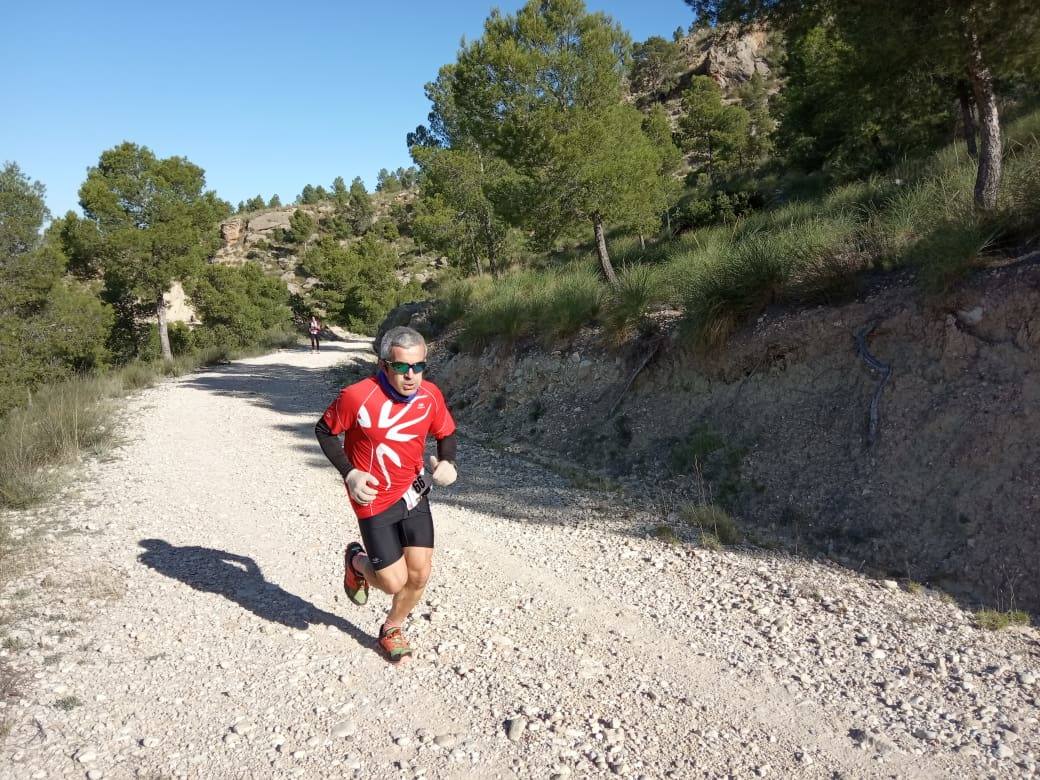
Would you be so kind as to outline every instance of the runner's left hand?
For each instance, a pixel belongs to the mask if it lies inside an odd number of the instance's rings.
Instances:
[[[449,461],[439,461],[436,457],[431,455],[428,459],[428,465],[431,472],[433,483],[440,487],[448,486],[454,483],[457,478],[457,470],[453,463]]]

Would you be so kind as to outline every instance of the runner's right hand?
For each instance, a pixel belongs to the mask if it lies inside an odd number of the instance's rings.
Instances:
[[[378,485],[378,479],[371,474],[355,468],[350,471],[344,479],[349,494],[356,503],[363,506],[370,504],[378,496],[374,485]]]

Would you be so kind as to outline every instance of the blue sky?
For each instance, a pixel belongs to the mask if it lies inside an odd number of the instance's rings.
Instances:
[[[206,170],[208,186],[233,204],[258,193],[291,201],[307,183],[329,185],[335,176],[361,176],[372,190],[378,169],[410,165],[404,138],[430,111],[422,89],[442,64],[454,61],[461,37],[477,38],[493,2],[466,0],[442,2],[328,0],[295,6],[282,2],[131,2],[102,0],[96,2],[36,0],[30,3],[10,3],[4,14],[5,44],[0,49],[0,87],[6,116],[0,124],[0,161],[16,161],[27,175],[44,183],[50,208],[56,217],[78,206],[77,190],[102,151],[126,140],[149,146],[160,156],[183,155]],[[585,0],[589,9],[609,13],[638,41],[691,24],[693,14],[681,0]],[[521,7],[522,0],[496,3],[506,13]]]

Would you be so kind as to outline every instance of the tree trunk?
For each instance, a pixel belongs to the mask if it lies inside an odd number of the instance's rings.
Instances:
[[[973,160],[978,160],[977,133],[977,128],[971,91],[968,84],[965,80],[961,79],[957,81],[957,90],[962,119],[962,132],[969,156]]]
[[[158,323],[158,329],[162,355],[163,359],[168,362],[172,361],[173,357],[169,339],[166,308],[164,294],[160,292],[156,301],[156,311]]]
[[[968,34],[969,54],[968,69],[979,117],[980,144],[978,162],[978,170],[974,193],[976,207],[985,211],[993,211],[996,207],[1002,171],[1002,147],[1001,130],[992,74],[984,60],[975,31],[971,30]]]
[[[484,211],[481,216],[481,227],[483,235],[483,242],[487,255],[490,272],[496,279],[499,275],[499,271],[497,259],[497,252],[490,212]]]
[[[597,252],[604,275],[611,286],[616,287],[618,283],[617,277],[611,263],[607,247],[602,217],[595,215],[593,220]]]
[[[641,251],[645,251],[646,247],[645,240],[645,238],[640,232],[639,237]]]

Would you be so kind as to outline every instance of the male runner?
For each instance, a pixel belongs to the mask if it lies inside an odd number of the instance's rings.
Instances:
[[[386,333],[380,343],[378,373],[343,389],[314,427],[323,452],[342,475],[353,508],[357,516],[364,546],[352,541],[345,550],[344,590],[353,602],[360,605],[367,603],[369,583],[393,597],[391,609],[379,633],[379,643],[393,663],[407,657],[412,651],[402,632],[402,624],[420,599],[430,573],[435,536],[427,494],[429,490],[422,459],[428,432],[437,439],[437,456],[428,459],[433,483],[439,486],[451,485],[457,478],[455,423],[437,386],[421,377],[426,367],[426,345],[420,333],[408,327],[395,327]],[[345,432],[343,445],[337,437]]]

